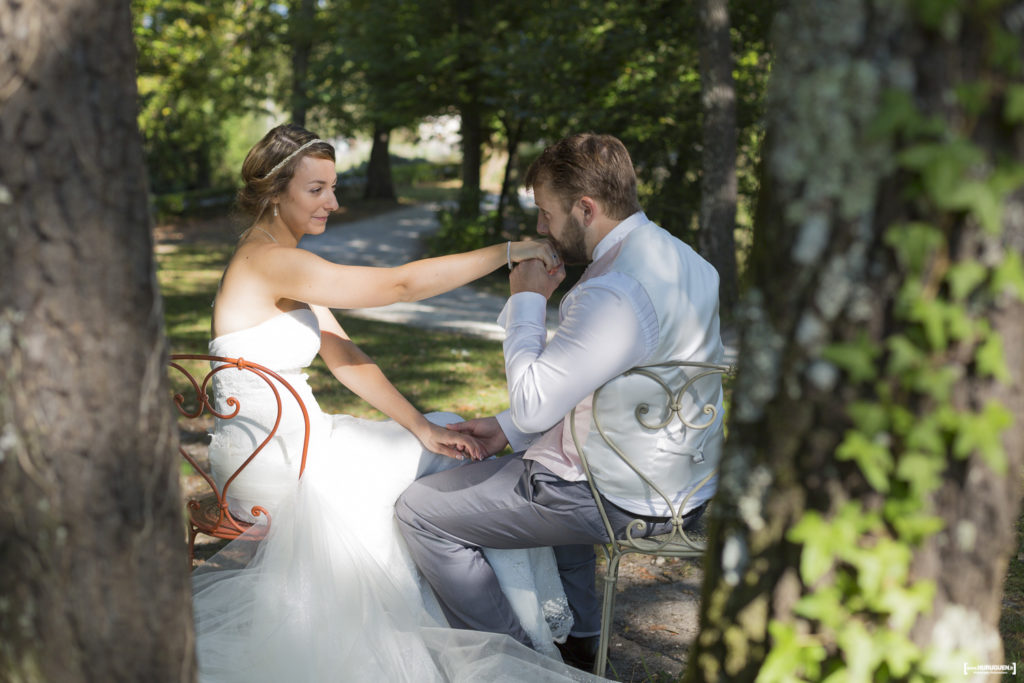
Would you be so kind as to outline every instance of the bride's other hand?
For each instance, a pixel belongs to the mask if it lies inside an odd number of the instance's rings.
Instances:
[[[448,424],[446,429],[469,435],[479,440],[482,444],[487,455],[493,455],[504,449],[509,442],[495,417],[489,417]]]
[[[510,246],[509,255],[512,262],[518,263],[533,259],[537,259],[543,262],[546,270],[552,271],[561,265],[560,257],[551,243],[547,239],[512,242]]]
[[[419,440],[430,451],[452,458],[461,460],[468,457],[474,460],[480,460],[487,456],[486,448],[478,439],[471,435],[449,430],[431,423],[428,428],[418,435]]]

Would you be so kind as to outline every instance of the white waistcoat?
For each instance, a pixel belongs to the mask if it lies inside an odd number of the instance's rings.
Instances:
[[[644,364],[673,360],[682,361],[720,362],[722,351],[718,313],[719,276],[713,267],[690,247],[650,221],[628,234],[611,264],[600,272],[619,271],[639,281],[656,310],[659,327],[658,346]],[[599,392],[600,425],[648,477],[676,503],[714,470],[720,458],[722,442],[722,396],[720,376],[716,375],[699,381],[698,407],[686,411],[690,398],[684,398],[682,416],[692,423],[705,424],[709,417],[699,411],[706,403],[716,407],[714,423],[704,430],[687,429],[676,416],[665,428],[645,428],[638,423],[633,413],[639,403],[648,403],[652,409],[644,421],[655,426],[667,415],[668,398],[658,382],[644,376],[616,377]],[[614,504],[636,513],[659,516],[671,514],[663,500],[638,478],[607,445],[592,425],[592,394],[576,406],[576,428],[600,492]],[[568,418],[546,435],[547,447],[556,446],[569,461],[578,461]],[[686,505],[687,512],[711,497],[716,486],[712,479]],[[682,382],[671,382],[677,391]]]

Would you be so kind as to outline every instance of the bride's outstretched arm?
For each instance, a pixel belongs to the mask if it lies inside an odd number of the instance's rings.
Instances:
[[[550,244],[543,240],[499,244],[467,252],[419,260],[391,268],[351,266],[335,264],[305,250],[288,248],[267,249],[252,256],[260,262],[252,264],[261,271],[263,282],[273,290],[273,299],[286,298],[331,308],[361,308],[381,306],[402,301],[417,301],[451,290],[481,277],[506,264],[507,260],[516,262],[538,258],[549,270],[558,266],[558,257]]]
[[[321,356],[334,376],[352,391],[416,436],[428,450],[454,458],[469,457],[479,459],[486,456],[483,447],[473,436],[445,429],[428,421],[398,390],[387,378],[377,364],[355,344],[351,341],[330,310],[315,305],[312,309],[318,319],[321,330]]]

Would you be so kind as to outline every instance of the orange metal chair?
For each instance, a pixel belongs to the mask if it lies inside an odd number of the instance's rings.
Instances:
[[[310,422],[307,410],[298,394],[290,384],[274,371],[261,365],[241,359],[203,354],[172,354],[168,365],[186,379],[192,390],[196,403],[194,411],[187,408],[185,396],[181,393],[174,394],[173,399],[181,415],[189,419],[199,417],[206,411],[219,419],[232,419],[240,413],[241,405],[237,398],[229,397],[226,402],[234,408],[233,413],[221,414],[214,409],[208,389],[211,380],[217,373],[235,371],[250,372],[262,379],[272,391],[277,401],[277,420],[267,436],[219,488],[212,478],[183,447],[179,447],[179,453],[206,482],[210,490],[189,498],[186,503],[189,532],[189,562],[194,561],[194,548],[196,536],[200,533],[217,538],[231,540],[247,532],[254,541],[263,538],[269,529],[271,518],[266,509],[256,504],[250,512],[255,517],[266,517],[266,524],[257,525],[238,519],[229,512],[227,494],[230,485],[257,456],[276,434],[281,421],[283,408],[280,386],[293,397],[301,411],[305,424],[305,435],[302,449],[299,473],[300,478],[305,468],[310,438]],[[202,376],[194,375],[181,365],[181,361],[203,361],[219,363]]]

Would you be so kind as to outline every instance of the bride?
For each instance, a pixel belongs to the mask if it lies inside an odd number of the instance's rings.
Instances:
[[[361,308],[426,298],[465,284],[507,263],[537,258],[553,268],[558,258],[546,241],[514,242],[386,269],[336,265],[296,246],[303,235],[323,233],[330,213],[337,209],[334,148],[299,126],[274,127],[250,151],[241,169],[244,183],[237,203],[255,222],[242,236],[223,276],[213,310],[211,354],[244,358],[274,369],[298,390],[310,414],[311,436],[307,467],[300,481],[297,476],[303,429],[301,417],[286,412],[274,440],[231,486],[231,510],[237,517],[261,524],[247,513],[257,501],[269,510],[273,524],[261,543],[233,542],[193,574],[193,598],[200,681],[542,681],[591,680],[590,676],[562,664],[552,642],[568,634],[571,619],[550,549],[487,551],[524,630],[523,638],[448,628],[441,609],[415,568],[393,526],[393,502],[414,478],[484,456],[482,446],[470,436],[443,428],[460,417],[446,413],[421,415],[346,334],[329,308]],[[226,410],[228,398],[240,399],[241,416],[216,424],[209,452],[213,476],[221,484],[268,432],[277,408],[269,388],[245,373],[221,372],[214,377],[214,394],[219,410]],[[379,422],[321,413],[303,372],[318,353],[338,380],[392,420]]]

